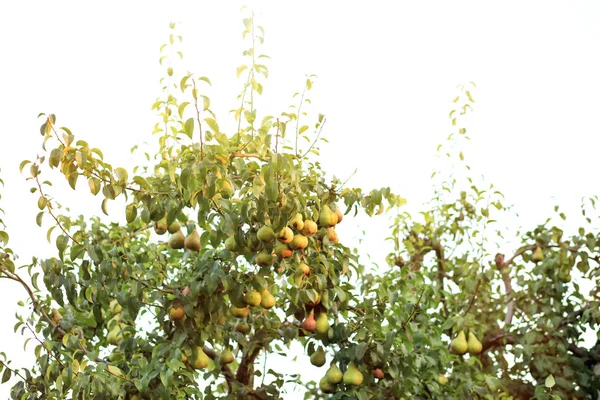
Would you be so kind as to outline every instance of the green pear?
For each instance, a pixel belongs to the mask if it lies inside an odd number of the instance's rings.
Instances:
[[[173,221],[168,227],[168,232],[172,234],[174,234],[179,231],[180,231],[181,227],[181,224],[177,221]]]
[[[169,246],[173,249],[183,249],[184,247],[185,241],[185,237],[182,231],[178,229],[169,239],[169,243],[168,241]]]
[[[544,257],[543,251],[542,250],[540,246],[537,246],[532,256],[532,261],[537,262],[543,261]]]
[[[338,218],[337,214],[331,210],[331,209],[328,205],[324,205],[320,211],[320,215],[319,220],[320,225],[326,228],[335,226],[337,224]]]
[[[196,346],[192,352],[192,354],[190,358],[189,357],[189,362],[192,367],[196,369],[200,369],[204,368],[208,365],[209,359],[208,357],[200,346]]]
[[[259,252],[255,258],[255,260],[256,264],[262,267],[267,267],[273,264],[273,257],[269,252],[262,250],[264,251]]]
[[[473,333],[473,332],[469,331],[468,338],[467,347],[467,351],[471,354],[477,354],[481,352],[482,350],[482,344]]]
[[[335,389],[335,385],[329,382],[326,376],[325,376],[320,380],[319,385],[320,390],[324,393],[334,393],[336,388]]]
[[[197,231],[195,229],[185,238],[184,243],[184,247],[189,250],[198,252],[200,250],[201,246],[200,237]]]
[[[257,237],[261,242],[266,243],[272,243],[275,238],[275,234],[273,230],[270,226],[264,225],[257,232]]]
[[[245,302],[250,306],[257,306],[261,304],[262,298],[261,294],[258,291],[254,290],[250,290],[245,296]]]
[[[362,384],[364,378],[362,373],[356,367],[353,361],[351,361],[346,371],[343,375],[343,382],[347,385],[351,385],[358,386]],[[336,218],[337,220],[337,215]]]
[[[225,249],[231,252],[237,252],[238,248],[238,246],[234,236],[229,236],[225,241]]]
[[[158,235],[162,235],[167,232],[168,228],[166,217],[165,215],[163,218],[158,221],[156,221],[154,227],[155,231]]]
[[[219,359],[220,364],[223,365],[232,363],[234,361],[234,357],[232,351],[228,348],[226,348],[222,353]]]
[[[317,318],[316,319],[316,331],[321,334],[327,334],[329,330],[329,324],[327,315],[325,312],[321,312]]]
[[[453,352],[460,355],[465,353],[467,351],[468,347],[464,331],[460,331],[456,338],[453,339],[451,343],[451,348]]]
[[[327,371],[325,376],[327,379],[329,383],[334,384],[340,383],[342,381],[343,375],[342,371],[338,368],[336,364],[332,363],[330,367]]]
[[[310,360],[311,364],[316,365],[314,366],[320,367],[324,365],[326,361],[326,356],[322,346],[318,346],[320,347],[310,356]]]

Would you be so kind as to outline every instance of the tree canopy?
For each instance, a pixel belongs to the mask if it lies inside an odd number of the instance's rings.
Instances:
[[[456,169],[441,168],[433,173],[434,195],[417,216],[403,211],[404,199],[387,187],[367,192],[327,175],[318,162],[326,116],[304,112],[315,77],[307,76],[304,88],[293,96],[292,105],[276,116],[261,114],[256,104],[268,75],[268,57],[259,53],[264,34],[251,15],[243,20],[244,64],[236,69],[243,86],[230,114],[236,130],[223,133],[209,97],[210,78],[176,70],[169,60],[183,57],[176,25],[171,23],[169,41],[160,48],[163,93],[152,106],[159,116],[153,134],[158,140],[154,154],[143,154],[133,171],[109,163],[110,156],[58,123],[55,114],[40,114],[43,155],[21,163],[40,209],[36,223],[51,222],[46,238],[56,245],[56,256],[19,265],[9,245],[8,226],[0,230],[0,278],[20,283],[29,299],[15,326],[15,332],[28,336],[37,360],[30,368],[17,368],[4,356],[0,363],[3,383],[17,375],[11,394],[12,399],[70,398],[91,399],[285,398],[290,385],[305,385],[307,398],[406,399],[552,399],[597,398],[600,383],[595,373],[600,357],[598,349],[581,347],[583,335],[597,334],[600,243],[595,217],[596,198],[587,199],[581,209],[588,224],[572,234],[563,232],[561,212],[526,232],[508,232],[516,247],[508,254],[493,251],[508,239],[501,221],[511,212],[499,190],[475,181],[460,146],[469,138],[462,117],[472,111],[474,84],[459,86],[449,116],[452,132],[438,150],[441,159],[452,161]],[[393,245],[384,274],[372,270],[361,261],[360,252],[345,245],[335,227],[358,214],[392,216],[389,239]],[[72,189],[102,198],[101,210],[106,216],[70,215],[62,210],[46,176],[51,169],[59,171]],[[305,361],[323,372],[320,382],[308,382],[299,374],[285,374],[258,362],[270,353],[291,358],[290,345],[303,345]],[[127,202],[123,213],[109,214],[108,203],[121,199]]]

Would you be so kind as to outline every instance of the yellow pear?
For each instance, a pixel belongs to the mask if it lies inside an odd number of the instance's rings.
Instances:
[[[233,306],[231,308],[231,313],[234,317],[239,318],[245,318],[247,317],[249,313],[249,309],[246,307],[240,308]]]
[[[313,221],[308,219],[304,221],[304,226],[302,230],[301,231],[302,234],[306,236],[312,236],[317,232],[318,228],[317,224]]]
[[[235,324],[234,330],[237,332],[239,332],[243,334],[247,334],[250,330],[251,329],[249,325],[245,322],[239,322]]]
[[[446,384],[448,382],[448,378],[444,374],[440,373],[438,377],[438,383],[441,385]]]
[[[121,331],[123,327],[124,326],[120,324],[116,324],[109,332],[107,336],[107,340],[110,344],[114,345],[118,345],[119,341],[123,339],[123,333],[119,331]]]
[[[338,208],[337,206],[335,211],[337,216],[337,223],[340,223],[343,219],[343,215],[339,207]]]
[[[268,290],[264,289],[260,292],[261,298],[261,306],[265,309],[270,309],[274,306],[276,301],[274,297]]]
[[[116,314],[120,313],[122,311],[122,307],[115,298],[109,303],[109,308],[111,312],[111,313]]]
[[[293,240],[294,236],[293,231],[288,227],[284,227],[280,232],[278,236],[278,240],[283,243],[289,243]]]
[[[302,215],[299,213],[297,213],[294,218],[290,221],[289,226],[293,229],[297,231],[301,231],[304,227],[304,223]]]
[[[310,273],[310,268],[306,263],[302,262],[301,262],[298,267],[298,270],[304,274],[305,275],[309,275]]]
[[[184,247],[189,250],[198,252],[199,251],[201,246],[200,237],[197,231],[195,229],[185,238],[184,243]]]
[[[275,239],[275,235],[273,229],[269,226],[263,225],[257,232],[257,237],[261,242],[266,243],[271,243]]]
[[[335,244],[339,243],[339,241],[337,233],[333,227],[329,227],[331,228],[327,228],[327,233],[330,242]]]
[[[325,354],[322,346],[318,346],[320,347],[310,356],[310,360],[311,364],[315,366],[320,367],[324,365],[326,361],[326,356]]]
[[[543,251],[542,250],[540,246],[537,246],[532,256],[532,261],[537,262],[543,261],[544,257]]]
[[[52,318],[55,324],[59,324],[59,323],[63,318],[63,317],[60,312],[56,308],[52,308],[51,312],[52,316]],[[115,299],[114,301],[116,301]],[[112,302],[111,303],[112,305]]]
[[[185,314],[185,312],[183,306],[179,303],[175,303],[170,307],[169,312],[169,318],[172,320],[180,320],[184,318]]]
[[[351,385],[358,386],[362,384],[364,378],[362,373],[357,369],[353,361],[351,361],[346,371],[343,375],[343,382],[347,385]]]
[[[219,184],[219,192],[224,199],[228,199],[232,197],[233,193],[233,188],[230,182],[226,180],[222,180]]]
[[[245,299],[246,303],[250,306],[257,306],[261,304],[262,298],[261,294],[257,291],[255,290],[251,290],[245,295]]]
[[[327,371],[325,376],[327,379],[329,383],[334,384],[340,383],[342,381],[343,375],[342,371],[338,368],[336,364],[332,363]]]
[[[468,338],[467,347],[467,351],[471,354],[479,354],[482,350],[482,344],[473,333],[473,332],[469,331]]]
[[[301,250],[305,249],[308,245],[308,238],[302,234],[298,234],[294,236],[293,240],[289,243],[289,247],[294,250]]]
[[[327,334],[329,330],[329,324],[327,315],[325,312],[321,312],[317,318],[316,321],[316,331],[321,334]]]
[[[192,354],[190,358],[189,357],[189,362],[192,367],[196,369],[201,369],[205,368],[208,364],[209,360],[209,357],[205,354],[201,346],[196,346],[192,352]]]
[[[169,246],[173,249],[183,249],[184,247],[185,241],[185,237],[182,231],[178,229],[169,239],[169,243],[168,241]]]
[[[451,347],[452,351],[456,354],[462,355],[463,354],[467,351],[468,347],[464,331],[460,331],[456,338],[454,338],[451,342]]]
[[[332,211],[330,207],[326,204],[321,208],[320,212],[320,216],[319,221],[320,225],[326,228],[332,227],[336,225],[338,220],[338,217],[336,213]]]

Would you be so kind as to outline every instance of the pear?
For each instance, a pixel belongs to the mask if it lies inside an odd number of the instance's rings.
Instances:
[[[169,318],[174,321],[183,319],[185,315],[185,312],[183,307],[180,303],[176,303],[171,306],[169,310]]]
[[[173,221],[168,227],[168,231],[170,234],[174,234],[179,231],[180,231],[181,227],[181,224],[177,221]]]
[[[308,219],[304,221],[304,226],[302,230],[301,231],[302,234],[306,236],[312,236],[317,232],[318,228],[317,224],[313,221]]]
[[[338,218],[337,214],[331,210],[329,206],[325,204],[322,208],[320,212],[320,216],[319,221],[320,225],[327,228],[335,226],[337,224]]]
[[[280,232],[278,236],[278,240],[282,243],[289,243],[293,240],[294,236],[293,231],[288,227],[284,227]]]
[[[222,353],[219,359],[220,364],[223,365],[232,363],[234,361],[234,357],[232,351],[228,348],[226,348]]]
[[[263,250],[263,251],[259,252],[255,258],[255,263],[260,266],[262,267],[266,267],[270,266],[273,262],[273,256],[269,253]]]
[[[276,254],[282,258],[287,258],[291,257],[293,253],[292,251],[287,244],[282,243],[278,242],[275,246],[274,250]]]
[[[454,338],[451,342],[451,347],[452,351],[456,354],[462,355],[463,354],[467,351],[468,347],[464,331],[460,331],[456,338]]]
[[[479,354],[482,350],[482,344],[473,333],[473,332],[469,331],[468,338],[467,347],[467,351],[471,354]]]
[[[314,307],[319,304],[320,304],[321,300],[321,295],[314,289],[308,289],[307,292],[310,291],[314,294],[314,301],[309,295],[309,298],[307,302],[305,303],[310,307]]]
[[[184,247],[185,241],[185,237],[182,231],[178,230],[170,237],[168,242],[169,246],[173,249],[183,249]]]
[[[263,225],[257,232],[257,237],[261,242],[266,243],[271,243],[275,239],[275,235],[273,229],[269,226]]]
[[[234,330],[237,332],[241,332],[239,333],[245,334],[249,333],[250,329],[250,326],[245,322],[239,322],[235,324]]]
[[[184,243],[184,247],[189,250],[198,252],[200,249],[201,245],[200,241],[200,237],[197,231],[195,229],[185,238]]]
[[[441,385],[446,384],[448,382],[448,378],[444,374],[440,373],[438,377],[438,383]]]
[[[155,222],[154,227],[155,231],[158,235],[162,235],[167,232],[168,228],[166,217],[165,215],[163,218],[158,221]]]
[[[250,306],[257,306],[261,304],[262,298],[261,294],[257,291],[255,290],[251,290],[245,295],[245,299],[246,303]]]
[[[320,380],[319,385],[320,390],[324,393],[334,393],[336,389],[334,384],[330,383],[326,376],[325,376]]]
[[[327,379],[329,383],[334,384],[340,383],[342,380],[343,375],[342,371],[338,368],[336,364],[332,363],[327,371],[325,376]]]
[[[121,324],[119,323],[115,325],[114,325],[112,329],[109,332],[107,336],[107,340],[110,344],[115,345],[117,345],[123,338],[123,333],[120,331],[125,327]]]
[[[311,310],[311,311],[307,318],[301,323],[302,328],[308,331],[313,332],[316,330],[316,321],[314,318],[314,310]]]
[[[329,324],[328,320],[327,315],[325,312],[321,312],[317,318],[316,321],[316,331],[321,334],[327,334],[329,330]]]
[[[294,250],[301,250],[305,249],[308,245],[308,238],[305,236],[301,234],[297,234],[289,244],[290,248]]]
[[[113,314],[117,314],[121,312],[122,311],[122,307],[115,298],[109,303],[109,308],[111,313]]]
[[[52,308],[51,313],[52,318],[55,324],[59,324],[59,323],[63,318],[63,317],[60,312],[56,308]]]
[[[238,246],[234,236],[230,236],[224,242],[226,250],[230,251],[231,252],[237,252],[238,248]]]
[[[340,223],[343,219],[343,215],[339,207],[336,207],[335,214],[336,212],[337,218],[337,223]]]
[[[385,375],[384,375],[383,371],[379,368],[376,368],[371,371],[374,378],[381,379],[383,379]]]
[[[302,215],[299,213],[297,213],[294,218],[290,221],[289,226],[293,229],[297,231],[301,231],[304,227],[304,223]]]
[[[537,262],[543,261],[544,257],[544,255],[540,246],[537,246],[532,256],[532,261]]]
[[[208,365],[209,359],[208,357],[204,352],[201,346],[196,346],[192,352],[192,356],[190,357],[189,362],[192,367],[196,369],[202,369],[204,368]]]
[[[324,365],[326,361],[326,356],[325,354],[322,346],[318,346],[320,347],[310,356],[310,362],[315,366],[320,367]]]
[[[191,291],[190,287],[188,286],[187,286],[182,290],[181,294],[185,296],[189,295]]]
[[[351,361],[346,371],[343,375],[343,382],[347,385],[351,385],[358,386],[362,384],[363,380],[363,375],[356,367],[353,361]]]
[[[261,300],[260,305],[265,309],[271,309],[275,304],[275,299],[271,293],[268,290],[264,289],[260,292],[261,298]]]
[[[327,236],[329,237],[329,241],[332,243],[336,244],[340,242],[339,241],[337,233],[333,227],[329,227],[331,228],[327,228]]]
[[[233,188],[230,182],[226,180],[222,180],[219,184],[219,192],[224,199],[228,199],[232,197],[233,193]]]
[[[298,267],[298,270],[305,275],[309,275],[310,273],[310,268],[306,263],[302,262],[301,262]]]
[[[249,309],[246,307],[240,308],[233,306],[231,308],[231,313],[234,317],[239,318],[245,318],[247,317],[249,313]]]

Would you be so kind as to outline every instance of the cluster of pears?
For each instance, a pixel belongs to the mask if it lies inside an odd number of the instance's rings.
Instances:
[[[458,334],[456,338],[451,341],[451,349],[453,353],[461,355],[467,352],[471,354],[479,354],[482,350],[482,343],[480,342],[472,331],[469,331],[468,336],[468,340],[466,339],[465,332],[461,330]]]
[[[155,222],[154,229],[157,234],[162,235],[168,231],[171,235],[168,241],[169,246],[173,249],[186,249],[198,252],[201,247],[200,237],[196,229],[193,229],[190,234],[186,237],[181,228],[181,224],[177,221],[175,221],[168,226],[166,216],[163,217],[163,218]]]
[[[337,385],[341,382],[349,386],[360,386],[363,382],[364,378],[362,373],[356,366],[353,361],[350,361],[347,370],[343,373],[335,363],[331,363],[330,367],[320,381],[319,386],[322,392],[327,393],[335,393]]]
[[[309,313],[305,320],[302,322],[301,327],[305,330],[311,332],[315,332],[321,335],[325,335],[328,333],[330,325],[329,324],[328,317],[325,311],[321,311],[315,319],[314,314],[314,307]]]

